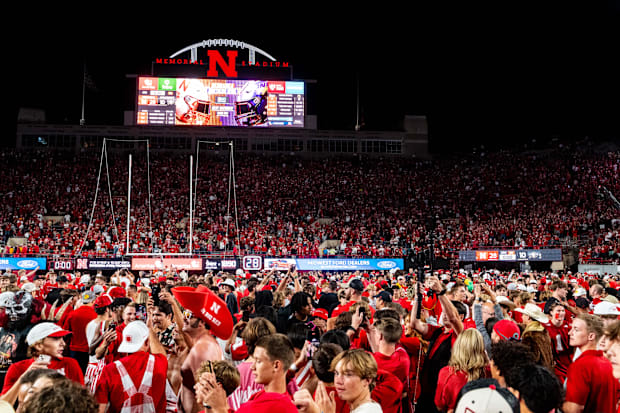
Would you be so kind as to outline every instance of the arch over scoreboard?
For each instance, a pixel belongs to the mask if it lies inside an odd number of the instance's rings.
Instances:
[[[138,78],[136,110],[138,125],[161,126],[181,125],[202,126],[272,127],[292,127],[303,128],[305,115],[305,83],[301,81],[248,79],[238,79],[237,66],[268,68],[288,67],[288,62],[280,62],[263,50],[244,42],[227,39],[211,39],[190,45],[181,49],[164,59],[157,58],[155,63],[167,65],[196,65],[205,67],[206,78],[142,76]],[[239,56],[238,50],[207,49],[205,53],[199,53],[200,48],[223,48],[221,47],[244,49],[248,51],[247,59]],[[257,61],[257,55],[263,56],[267,60]],[[180,57],[189,53],[189,58]]]

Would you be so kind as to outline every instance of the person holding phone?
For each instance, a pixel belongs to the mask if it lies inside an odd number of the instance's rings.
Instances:
[[[78,362],[72,358],[63,356],[65,345],[64,337],[72,333],[63,329],[54,323],[48,322],[43,322],[36,325],[31,329],[26,338],[29,358],[13,364],[10,367],[5,378],[2,394],[6,393],[13,385],[17,383],[22,374],[32,369],[41,368],[46,368],[63,372],[66,377],[82,385],[84,384],[84,377]]]

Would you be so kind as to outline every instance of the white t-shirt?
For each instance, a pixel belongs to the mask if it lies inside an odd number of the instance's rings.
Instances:
[[[86,330],[86,337],[89,347],[91,346],[94,341],[97,334],[97,330],[100,326],[100,322],[96,319],[92,319],[87,325]],[[89,355],[89,363],[97,363],[98,360],[95,355]]]
[[[355,409],[350,412],[352,413],[383,413],[380,404],[377,403],[373,401],[362,404]]]

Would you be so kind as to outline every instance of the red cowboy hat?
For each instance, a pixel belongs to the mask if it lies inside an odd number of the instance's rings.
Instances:
[[[176,287],[171,289],[172,294],[179,302],[182,307],[192,312],[192,314],[201,319],[208,325],[215,336],[225,340],[231,336],[233,327],[233,321],[232,316],[227,307],[225,302],[205,286],[200,285],[196,288],[190,287]]]

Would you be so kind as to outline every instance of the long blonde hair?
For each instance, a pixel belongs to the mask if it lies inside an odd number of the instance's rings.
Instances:
[[[483,337],[480,332],[470,327],[459,334],[453,346],[449,365],[457,371],[462,371],[466,373],[469,381],[477,380],[485,375],[485,369],[489,362],[485,349]]]

